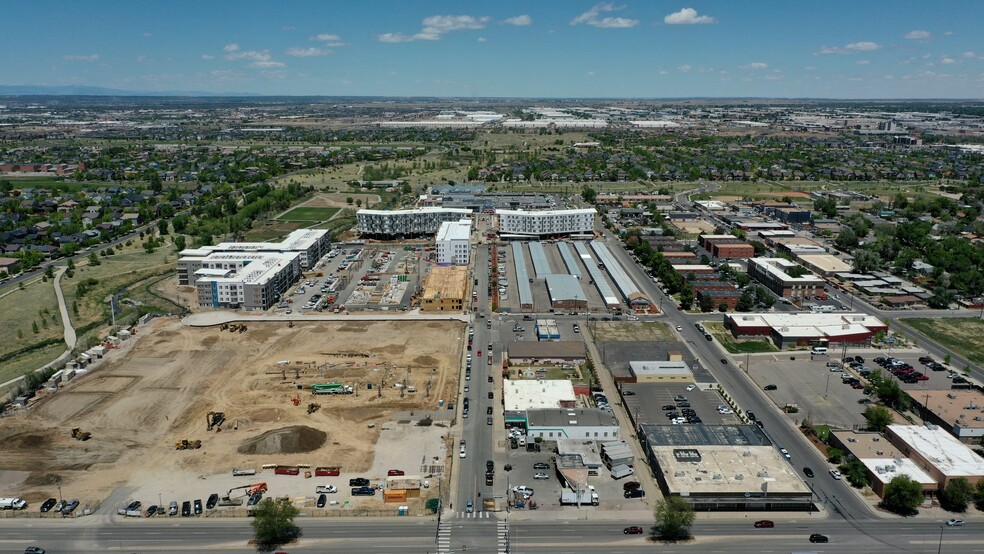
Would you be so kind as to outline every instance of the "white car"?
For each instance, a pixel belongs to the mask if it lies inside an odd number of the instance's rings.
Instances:
[[[788,460],[792,459],[788,451],[784,448],[780,448],[780,453]]]
[[[523,495],[527,497],[532,496],[535,490],[524,485],[519,485],[512,488],[514,493]]]
[[[839,470],[835,469],[831,469],[829,472],[832,478],[836,480],[841,480],[841,473]]]
[[[677,325],[676,328],[677,331],[682,331],[682,327],[681,325]]]
[[[962,520],[956,519],[950,519],[945,522],[947,526],[964,526],[965,524],[966,523]]]
[[[337,488],[333,485],[324,485],[316,487],[316,494],[329,493],[327,494],[337,493]]]
[[[671,424],[676,425],[680,425],[686,423],[686,418],[682,417],[676,417],[678,418],[674,418],[671,420]]]
[[[465,448],[461,448],[459,452],[459,458],[466,458],[466,452]]]
[[[692,384],[691,384],[686,387],[687,392],[692,391],[696,389],[696,385]]]
[[[545,480],[549,479],[549,475],[547,473],[539,472],[534,474],[533,478],[536,480]]]
[[[733,410],[729,408],[719,408],[718,411],[719,414],[725,415],[729,414],[733,414]]]

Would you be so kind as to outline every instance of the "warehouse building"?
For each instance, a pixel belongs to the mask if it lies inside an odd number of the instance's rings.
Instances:
[[[495,210],[499,220],[499,233],[501,238],[540,238],[570,236],[582,236],[590,238],[594,236],[596,209],[587,209],[526,211],[522,210]]]
[[[437,255],[438,264],[468,265],[470,260],[471,244],[470,245],[471,219],[456,220],[442,223],[435,237],[435,243]]]
[[[581,287],[579,279],[573,275],[553,274],[545,276],[546,285],[552,308],[556,310],[587,310],[587,296]]]
[[[572,408],[562,409],[534,409],[526,411],[527,417],[526,431],[528,437],[539,437],[545,440],[570,439],[593,440],[610,440],[618,437],[618,422],[613,415],[606,411],[595,408]]]
[[[330,233],[326,230],[297,230],[292,232],[281,242],[226,242],[211,246],[181,250],[177,264],[178,285],[195,285],[195,272],[204,267],[224,269],[221,264],[205,263],[206,259],[213,254],[224,253],[242,254],[246,265],[251,254],[297,253],[300,266],[304,271],[313,268],[316,263],[330,251]]]
[[[414,237],[436,234],[442,223],[456,221],[469,218],[472,213],[471,209],[431,207],[388,211],[363,209],[357,212],[357,223],[359,232],[363,237],[380,239],[385,240],[399,238]]]
[[[753,258],[748,260],[748,274],[778,295],[784,298],[802,298],[815,296],[824,290],[825,282],[811,273],[794,278],[790,273],[796,268],[801,268],[798,264],[782,258]]]
[[[602,242],[593,240],[589,243],[597,257],[600,269],[606,270],[621,293],[626,304],[638,311],[648,311],[652,304],[650,300],[632,280],[622,267],[618,260],[611,253],[607,246]]]
[[[464,309],[465,296],[467,292],[468,280],[468,268],[463,266],[439,266],[432,268],[424,283],[424,288],[421,300],[421,310],[425,312],[437,312],[460,311]]]
[[[676,361],[633,361],[629,362],[631,376],[635,380],[627,382],[646,383],[694,383],[694,376],[688,364],[680,359]]]
[[[589,283],[595,285],[607,309],[613,310],[617,308],[621,305],[619,300],[609,285],[605,277],[604,273],[600,268],[601,262],[596,263],[589,252],[587,245],[582,242],[578,242],[574,244],[578,256],[587,270],[589,277]]]
[[[812,493],[792,467],[781,455],[759,427],[754,425],[639,425],[639,436],[650,467],[664,495],[676,495],[691,503],[696,511],[805,511],[812,506]]]

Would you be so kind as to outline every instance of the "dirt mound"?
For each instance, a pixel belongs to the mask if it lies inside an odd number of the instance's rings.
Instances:
[[[325,444],[327,437],[327,433],[307,426],[292,426],[270,431],[253,438],[244,441],[238,449],[238,453],[250,455],[259,454],[265,455],[274,454],[288,454],[308,452],[316,450]]]

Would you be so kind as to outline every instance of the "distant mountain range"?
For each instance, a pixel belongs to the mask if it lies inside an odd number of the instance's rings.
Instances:
[[[62,86],[16,85],[0,85],[0,96],[114,96],[178,97],[185,96],[191,97],[216,96],[233,96],[237,97],[258,95],[247,93],[224,93],[220,94],[200,91],[134,91],[92,86],[74,86],[70,85]]]

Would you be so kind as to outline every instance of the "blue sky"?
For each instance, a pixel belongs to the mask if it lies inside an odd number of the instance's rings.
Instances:
[[[173,0],[164,2],[122,1],[36,0],[4,3],[4,29],[0,36],[0,85],[86,85],[138,91],[194,91],[261,94],[498,97],[646,97],[984,98],[984,0],[958,0],[941,2],[862,0],[689,1],[635,0],[608,3],[543,0],[522,2],[296,1]]]

